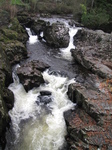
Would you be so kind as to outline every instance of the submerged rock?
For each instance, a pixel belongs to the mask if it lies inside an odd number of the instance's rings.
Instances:
[[[97,30],[99,31],[94,31],[86,29],[83,29],[78,31],[74,38],[74,44],[76,45],[76,49],[74,50],[72,50],[72,55],[77,62],[87,69],[93,71],[91,72],[95,73],[104,78],[104,77],[108,77],[108,78],[112,77],[112,34],[108,34],[103,32],[104,31]]]
[[[46,104],[50,103],[52,101],[51,94],[53,94],[49,91],[40,91],[40,94],[37,98],[37,104],[41,103]]]
[[[23,84],[26,91],[30,90],[34,87],[36,87],[41,86],[39,85],[45,82],[41,73],[42,70],[43,72],[46,68],[50,67],[48,65],[43,63],[39,61],[32,61],[30,62],[26,63],[28,64],[23,65],[17,69],[17,74],[19,77],[21,83]]]
[[[44,31],[44,37],[48,45],[53,46],[59,48],[66,48],[68,46],[69,42],[69,37],[70,39],[69,34],[69,28],[68,28],[62,23],[58,22],[56,23],[51,24],[53,25],[46,26],[45,30]]]
[[[38,103],[48,104],[49,103],[53,100],[52,99],[50,96],[46,95],[42,96],[43,95],[39,95],[38,98]]]
[[[46,96],[53,94],[49,91],[40,91],[40,94],[43,96],[48,95]]]

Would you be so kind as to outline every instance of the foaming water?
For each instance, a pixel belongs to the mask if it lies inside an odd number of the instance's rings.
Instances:
[[[45,81],[46,81],[46,84],[40,86],[40,87],[32,89],[27,94],[26,92],[21,84],[17,82],[12,83],[9,87],[10,90],[14,93],[15,99],[14,107],[9,113],[11,117],[12,123],[13,133],[15,137],[12,142],[9,140],[7,145],[6,150],[58,150],[62,148],[65,141],[66,129],[66,125],[64,120],[63,113],[68,110],[74,108],[74,104],[69,100],[66,93],[67,93],[67,88],[70,82],[75,82],[74,79],[70,81],[68,81],[67,77],[64,77],[58,74],[56,76],[52,74],[51,73],[51,72],[47,70],[47,71],[43,72],[43,76]],[[40,91],[50,91],[51,93],[51,102],[50,102],[46,104],[40,102],[38,98],[39,94],[40,96]]]
[[[57,22],[61,22],[64,23],[67,28],[69,28],[69,34],[70,38],[68,47],[66,48],[60,48],[60,53],[58,53],[62,56],[61,57],[67,60],[72,60],[71,51],[71,49],[75,49],[75,45],[73,43],[73,38],[77,32],[80,28],[74,26],[76,25],[73,25],[72,28],[69,24],[70,20],[68,20],[60,18],[40,18],[46,21],[49,21],[51,25],[52,24]]]
[[[6,137],[7,139],[7,144],[5,150],[61,150],[66,142],[65,143],[65,138],[66,134],[67,134],[65,121],[63,115],[64,112],[70,109],[74,109],[75,104],[74,104],[69,100],[67,95],[68,85],[76,81],[74,79],[70,80],[69,81],[67,77],[60,75],[60,72],[54,73],[51,71],[47,70],[43,73],[43,77],[46,82],[46,83],[37,88],[35,88],[27,92],[25,90],[23,86],[19,81],[19,79],[16,73],[16,69],[21,66],[18,65],[14,67],[13,75],[13,79],[14,81],[9,87],[9,88],[14,94],[15,101],[13,109],[9,111],[9,114],[11,118],[11,127],[7,133]],[[60,49],[61,55],[62,58],[70,60],[72,59],[70,49],[75,48],[73,44],[73,37],[76,33],[78,29],[74,27],[70,27],[67,21],[65,24],[69,29],[70,41],[68,47],[63,49]],[[49,96],[50,101],[46,103],[40,101],[39,95],[40,96],[41,96],[40,92],[42,91],[47,91],[51,92],[50,98]],[[33,35],[32,34],[29,28],[26,28],[27,31],[29,36],[29,41],[28,41],[30,45],[35,43],[38,42],[38,37]],[[43,31],[40,36],[43,37]]]
[[[30,29],[31,28],[26,28],[26,30],[29,36],[29,41],[28,39],[29,44],[33,44],[37,42],[38,42],[38,36],[36,35],[32,35],[32,33]]]
[[[60,49],[62,57],[68,60],[72,60],[71,51],[69,50],[74,49],[75,49],[75,45],[73,43],[73,38],[77,32],[79,30],[77,28],[73,27],[71,28],[69,28],[69,33],[70,39],[69,44],[67,48],[62,48]]]

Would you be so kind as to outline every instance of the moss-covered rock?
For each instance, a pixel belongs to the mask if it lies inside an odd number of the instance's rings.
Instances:
[[[13,93],[10,93],[12,92],[8,90],[7,87],[12,81],[12,73],[10,64],[8,60],[7,56],[1,46],[0,47],[0,138],[1,139],[3,138],[5,134],[5,130],[7,125],[9,122],[10,118],[8,114],[8,110],[13,107],[10,106],[13,106],[14,102],[14,98]],[[0,142],[2,141],[0,140]]]
[[[8,86],[10,82],[11,81],[12,81],[11,75],[12,77],[11,73],[12,75],[11,67],[8,59],[5,53],[2,48],[1,46],[0,48],[0,85],[4,87],[4,86]]]
[[[8,58],[11,64],[14,64],[19,62],[23,59],[27,57],[27,51],[25,45],[23,43],[16,40],[17,41],[9,41],[9,43],[7,43],[7,44],[2,47],[4,47],[4,51],[5,51]]]
[[[18,33],[16,31],[7,29],[2,29],[2,31],[3,35],[7,37],[8,39],[13,40],[17,39],[18,35]]]
[[[22,27],[16,17],[10,22],[5,20],[2,22],[1,18],[0,21],[0,146],[1,144],[4,145],[5,143],[5,133],[6,127],[8,124],[10,120],[10,118],[8,114],[8,110],[12,109],[14,102],[14,96],[12,92],[7,88],[8,86],[12,81],[12,72],[11,65],[16,63],[20,61],[27,56],[26,43],[27,39],[28,41],[28,36],[24,28]],[[1,13],[0,15],[1,17]],[[2,18],[3,20],[3,17]]]
[[[8,27],[8,29],[15,31],[18,33],[17,40],[21,41],[22,43],[26,44],[26,42],[28,39],[28,34],[26,33],[25,28],[23,28],[22,24],[21,26],[17,18],[15,17],[10,23]]]
[[[9,118],[5,104],[3,100],[1,89],[0,87],[0,137],[1,137],[3,132],[5,129],[8,122]]]
[[[7,11],[1,10],[0,11],[0,27],[8,24],[10,20],[10,15]]]

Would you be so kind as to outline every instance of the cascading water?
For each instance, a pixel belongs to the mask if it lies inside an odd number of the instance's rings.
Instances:
[[[74,27],[76,26],[74,24],[72,27],[69,25],[69,21],[71,20],[67,20],[59,18],[53,18],[55,19],[47,18],[49,19],[44,18],[44,20],[50,22],[50,24],[57,22],[61,22],[65,24],[65,26],[69,28],[69,34],[70,38],[68,47],[66,48],[60,48],[60,53],[61,57],[67,60],[72,60],[71,52],[70,51],[71,49],[75,49],[75,45],[73,43],[73,38],[79,29],[82,29],[78,27]],[[42,17],[41,19],[43,19]]]
[[[60,150],[62,149],[65,142],[65,135],[67,134],[65,121],[63,115],[64,112],[70,109],[74,109],[75,104],[74,104],[68,99],[67,92],[68,86],[71,82],[75,82],[75,80],[74,79],[70,80],[66,77],[62,76],[58,73],[56,73],[56,75],[51,71],[47,70],[43,73],[43,77],[46,82],[46,83],[37,88],[35,88],[31,90],[27,93],[21,83],[20,83],[18,78],[16,74],[16,70],[19,65],[17,65],[14,69],[13,73],[14,83],[12,83],[9,87],[10,90],[14,93],[15,101],[13,109],[9,111],[9,113],[11,117],[11,127],[7,133],[7,144],[5,150]],[[65,53],[64,54],[64,49],[61,49],[61,50],[63,54],[64,58],[70,58],[68,53],[70,53],[70,48],[74,48],[73,41],[73,36],[76,32],[78,30],[71,28],[69,33],[70,35],[70,42],[68,48],[65,49]],[[46,98],[50,101],[46,103],[45,102],[40,100],[40,95],[41,91],[49,91],[51,94]],[[33,44],[38,41],[36,36],[32,36],[29,29],[27,27],[27,31],[29,35],[29,44]]]
[[[74,36],[77,32],[77,28],[73,27],[71,28],[69,28],[69,32],[70,38],[69,44],[67,48],[62,48],[60,49],[62,57],[66,59],[71,60],[72,58],[70,50],[73,49],[75,49],[75,47],[73,43],[73,38]]]
[[[12,122],[12,126],[15,137],[12,142],[12,144],[8,143],[6,150],[59,150],[63,145],[65,141],[66,129],[65,121],[64,120],[63,113],[68,110],[74,108],[74,104],[69,100],[66,94],[68,85],[71,81],[68,81],[67,77],[63,77],[59,75],[56,76],[52,74],[47,70],[43,73],[44,80],[48,83],[42,85],[38,88],[33,89],[26,93],[22,85],[18,82],[18,79],[8,87],[12,91],[13,91],[15,98],[15,102],[14,107],[9,113],[11,117]],[[46,90],[51,92],[51,102],[45,104],[39,101],[38,95],[39,96],[40,95],[40,91],[46,91]]]
[[[29,36],[29,41],[27,41],[31,44],[33,44],[37,42],[38,40],[38,36],[36,35],[32,35],[30,28],[26,28],[27,32]]]

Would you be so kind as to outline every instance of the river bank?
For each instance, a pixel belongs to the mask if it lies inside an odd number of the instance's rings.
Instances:
[[[76,81],[76,83],[70,85],[68,89],[68,95],[70,99],[75,103],[77,103],[75,110],[69,111],[65,113],[65,118],[67,126],[68,134],[66,138],[70,150],[81,149],[98,149],[98,148],[106,150],[107,149],[111,149],[111,126],[112,126],[111,122],[112,118],[111,113],[111,56],[111,33],[107,37],[105,33],[89,32],[89,30],[85,31],[81,30],[74,38],[74,42],[76,46],[76,50],[72,50],[72,54],[75,60],[69,63],[68,64],[69,70],[66,71],[66,68],[64,71],[68,74],[71,74],[69,78],[74,77]],[[13,41],[20,39],[20,43],[22,36],[22,43],[18,45],[25,44],[27,39],[28,39],[26,33],[22,31],[17,37],[18,30],[15,34],[16,29],[14,29],[14,32],[7,30],[2,29],[2,33],[3,37],[1,41],[6,43],[5,51],[11,64],[11,65],[18,62],[27,56],[26,48],[22,45],[20,51],[16,52],[13,56],[9,54],[9,49],[7,50],[7,45],[8,47],[10,42],[13,54],[16,48],[13,49],[12,46],[16,44],[11,44]],[[40,31],[42,32],[45,27],[46,22],[42,22],[35,21],[36,26],[35,27],[37,30],[37,35],[40,36]],[[60,57],[57,54],[58,49],[56,48],[49,50],[51,45],[52,45],[49,41],[48,36],[46,39],[48,42],[48,52],[53,53],[52,57],[56,56]],[[34,54],[30,51],[31,47],[30,45],[29,50],[29,60],[34,58],[38,57],[38,54],[40,55],[39,57],[42,58],[43,53],[36,53],[36,46],[35,49],[35,56],[32,55]],[[96,62],[91,59],[98,53],[92,51],[96,48],[103,51],[100,56],[100,60],[98,57]],[[103,57],[105,61],[106,67],[94,67],[95,65],[99,66],[97,61],[100,61],[100,66],[102,65],[102,61],[104,62]],[[9,42],[4,41],[4,35],[9,38],[15,37]],[[8,83],[3,87],[6,87],[13,81],[8,79]],[[26,20],[30,20],[29,21],[28,25],[38,18],[35,18],[32,22],[32,18]],[[100,41],[102,45],[102,40],[104,45],[103,46],[105,48],[100,48]],[[93,54],[88,53],[88,49],[95,53]],[[106,56],[103,52],[108,49]],[[60,64],[63,64],[67,61],[63,60]],[[76,23],[72,21],[72,27]],[[59,66],[57,66],[57,69],[63,69]],[[48,61],[49,63],[51,58],[45,60]],[[44,56],[49,54],[48,53],[44,53]],[[25,22],[19,22],[25,25]],[[59,41],[57,39],[57,42],[53,44],[55,44]],[[51,30],[47,30],[51,32],[52,36]],[[58,29],[58,34],[60,31]],[[93,41],[92,39],[97,39]],[[18,58],[18,53],[20,54]],[[94,60],[97,58],[95,56]],[[81,67],[76,67],[80,65]],[[76,68],[81,68],[77,70]],[[46,36],[49,33],[47,32]],[[48,23],[48,27],[50,27],[49,25]],[[50,40],[52,40],[51,36]],[[45,59],[45,56],[44,58],[43,62]],[[3,68],[0,70],[4,70]],[[68,71],[71,73],[67,73]],[[33,27],[32,30],[35,28]],[[10,73],[11,75],[11,68]],[[28,16],[25,17],[28,18]],[[57,29],[59,28],[54,28]],[[53,66],[52,67],[54,70]],[[7,114],[8,110],[6,113]]]

